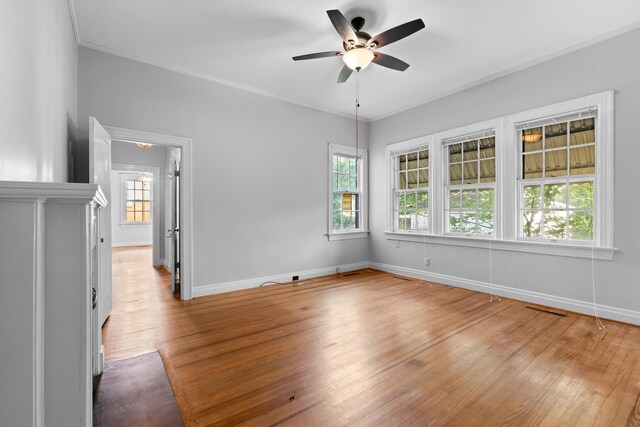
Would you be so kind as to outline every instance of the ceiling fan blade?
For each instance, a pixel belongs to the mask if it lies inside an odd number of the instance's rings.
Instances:
[[[353,71],[353,70],[346,65],[344,65],[338,77],[337,82],[338,83],[343,83],[347,81]]]
[[[378,48],[392,43],[402,39],[426,27],[422,19],[415,19],[417,20],[410,21],[388,30],[370,39],[367,44],[375,43]]]
[[[340,11],[336,9],[337,10],[329,10],[326,12],[329,18],[337,31],[345,43],[349,44],[349,40],[351,40],[355,43],[357,43],[358,39],[356,34],[352,26]]]
[[[336,51],[324,51],[326,52],[321,52],[296,56],[292,58],[295,61],[312,59],[337,56],[343,53],[344,52]]]
[[[409,64],[401,60],[390,55],[384,54],[380,52],[375,52],[375,56],[372,62],[385,67],[396,70],[401,71],[405,71],[409,66]]]

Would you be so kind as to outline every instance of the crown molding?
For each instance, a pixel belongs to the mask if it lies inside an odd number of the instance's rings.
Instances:
[[[76,10],[74,0],[67,0],[70,17],[73,30],[75,39],[77,45],[80,45],[81,41],[81,37],[80,36]]]
[[[181,67],[133,54],[103,45],[85,40],[81,40],[78,44],[79,46],[109,54],[130,60],[142,63],[170,71],[211,82],[235,89],[241,90],[303,107],[348,119],[355,120],[355,115],[346,114],[299,102],[277,95],[274,93],[236,82],[197,72]],[[368,123],[370,119],[360,117],[360,121]]]

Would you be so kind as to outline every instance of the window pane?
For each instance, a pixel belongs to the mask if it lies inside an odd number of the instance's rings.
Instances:
[[[577,145],[593,143],[595,142],[595,118],[588,118],[590,119],[577,120],[570,122],[570,145]]]
[[[406,175],[406,171],[401,171],[403,172],[399,172],[399,189],[403,190],[406,189],[407,189],[407,182]]]
[[[593,208],[594,196],[594,182],[579,182],[577,183],[571,183],[569,186],[569,200],[570,208],[587,209]]]
[[[138,222],[142,221],[142,212],[135,212],[135,221]]]
[[[345,157],[341,156],[339,158],[339,172],[342,174],[347,174],[349,169],[349,159]]]
[[[450,184],[453,185],[458,185],[462,184],[462,165],[461,163],[457,163],[455,164],[451,164],[449,167]]]
[[[340,190],[347,191],[349,190],[349,176],[347,175],[340,175]]]
[[[595,145],[589,145],[587,146],[582,146],[570,149],[570,174],[574,175],[595,174]]]
[[[333,190],[339,190],[339,175],[335,173],[333,175]]]
[[[142,186],[143,190],[150,190],[151,188],[151,183],[149,182],[144,181],[143,183],[142,181]]]
[[[143,200],[150,200],[150,191],[148,190],[143,190]]]
[[[338,172],[339,170],[339,160],[337,155],[334,155],[332,161],[333,165],[333,169],[332,169],[334,173]]]
[[[333,229],[336,230],[340,230],[341,228],[341,212],[334,212],[333,215]]]
[[[487,211],[490,210],[492,211],[494,207],[494,189],[482,189],[478,191],[478,209]]]
[[[541,237],[541,226],[542,212],[538,210],[534,210],[532,211],[522,211],[522,219],[523,237]]]
[[[417,200],[416,194],[414,193],[409,193],[405,195],[406,210],[407,209],[408,210],[416,208]]]
[[[555,150],[545,152],[545,177],[558,177],[567,175],[567,150]]]
[[[494,214],[493,209],[489,211],[478,211],[478,228],[477,232],[480,234],[487,235],[493,234],[494,222]]]
[[[355,226],[353,219],[353,216],[351,212],[343,212],[341,213],[342,219],[342,228],[345,229],[353,229]]]
[[[544,148],[546,149],[563,147],[567,147],[567,123],[561,123],[559,124],[554,124],[545,126],[545,144]]]
[[[419,172],[419,183],[418,187],[421,188],[428,188],[428,169],[420,169]]]
[[[537,209],[541,207],[541,185],[533,185],[531,186],[524,186],[523,197],[523,208],[528,209]]]
[[[407,169],[417,169],[418,165],[418,152],[414,152],[410,153],[407,153]]]
[[[566,221],[567,213],[566,211],[552,210],[544,210],[544,233],[545,237],[549,238],[560,239],[564,239],[566,232]]]
[[[429,196],[428,198],[428,193],[424,192],[423,193],[419,193],[417,197],[418,197],[417,204],[418,209],[423,211],[427,209],[428,207],[428,202]]]
[[[408,188],[413,189],[417,188],[418,187],[417,176],[417,170],[409,170],[407,174],[408,180]]]
[[[561,209],[566,209],[566,184],[545,184],[544,187],[544,208]]]
[[[453,144],[449,145],[449,163],[461,162],[462,160],[462,144],[458,143],[459,144]]]
[[[449,215],[449,230],[452,232],[461,232],[462,230],[460,217],[460,213],[458,212],[450,212]]]
[[[537,153],[535,154],[531,154],[523,155],[523,166],[522,179],[530,179],[541,178],[542,174],[543,160],[542,153]]]
[[[463,190],[461,193],[461,207],[464,209],[470,209],[475,210],[476,208],[476,190],[474,189],[472,190]]]
[[[149,211],[151,210],[151,206],[150,202],[143,202],[143,210],[145,211]]]
[[[126,205],[126,210],[127,212],[135,210],[134,209],[134,202],[127,202]]]
[[[349,173],[354,176],[357,174],[356,159],[352,158],[350,159],[349,160]]]
[[[491,158],[495,157],[495,137],[491,137],[489,138],[485,138],[480,140],[480,158]]]
[[[406,160],[406,155],[403,154],[403,155],[398,156],[399,162],[399,170],[405,170],[407,169]]]
[[[127,189],[134,189],[134,181],[130,180],[128,180],[126,181],[127,187]]]
[[[428,150],[424,150],[419,152],[419,167],[421,168],[425,168],[429,166],[428,163],[428,158],[429,158],[428,154]]]
[[[463,213],[462,216],[462,231],[466,233],[475,233],[476,231],[476,213]]]
[[[141,190],[142,188],[142,182],[138,181],[134,181],[135,187],[133,187],[137,190]]]
[[[476,140],[472,141],[468,141],[463,143],[463,147],[464,161],[474,160],[478,158],[478,144]]]
[[[133,211],[126,213],[126,220],[127,222],[131,222],[135,221],[135,215]]]
[[[350,175],[349,178],[349,185],[348,190],[354,192],[358,191],[357,186],[357,180],[356,176]]]
[[[463,174],[464,184],[473,184],[478,182],[478,161],[473,161],[471,162],[467,162],[463,163],[464,176]]]
[[[592,211],[588,211],[571,211],[569,215],[569,238],[576,240],[593,240],[593,215]]]
[[[340,193],[334,193],[333,196],[333,212],[342,210],[342,194]]]
[[[522,132],[522,151],[526,153],[527,152],[537,151],[542,150],[542,128],[538,127],[537,128],[525,129]]]
[[[449,207],[453,209],[460,208],[461,206],[460,195],[460,191],[458,190],[454,190],[449,192]]]
[[[404,193],[399,193],[398,196],[398,201],[397,206],[398,204],[398,210],[402,212],[406,209],[406,202],[405,198],[406,198]]]
[[[134,206],[135,211],[142,211],[142,202],[136,202],[135,201]]]
[[[148,222],[152,221],[151,220],[151,213],[149,212],[144,212],[143,215],[143,221]]]
[[[127,190],[127,200],[133,200],[135,198],[134,191],[135,190]]]
[[[480,160],[480,182],[495,182],[496,178],[495,163],[495,159],[488,160]]]

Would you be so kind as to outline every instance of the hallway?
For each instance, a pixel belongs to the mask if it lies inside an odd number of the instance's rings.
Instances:
[[[179,305],[171,291],[171,275],[163,268],[152,268],[152,246],[146,246],[113,248],[113,268],[112,272],[113,294],[113,311],[103,327],[103,341],[105,352],[105,363],[157,350],[165,338],[164,334],[167,320],[167,311],[171,303]]]

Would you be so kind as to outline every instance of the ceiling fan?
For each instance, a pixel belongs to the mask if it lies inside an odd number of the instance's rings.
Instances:
[[[326,13],[343,41],[344,51],[328,51],[296,56],[291,59],[295,61],[337,56],[341,56],[345,64],[339,74],[337,82],[342,83],[346,81],[354,70],[359,71],[365,68],[372,62],[388,68],[400,71],[406,70],[409,66],[406,62],[378,51],[377,49],[402,39],[424,28],[426,24],[420,19],[410,21],[381,33],[374,37],[362,30],[366,19],[359,17],[354,18],[350,24],[339,10],[328,10]]]

